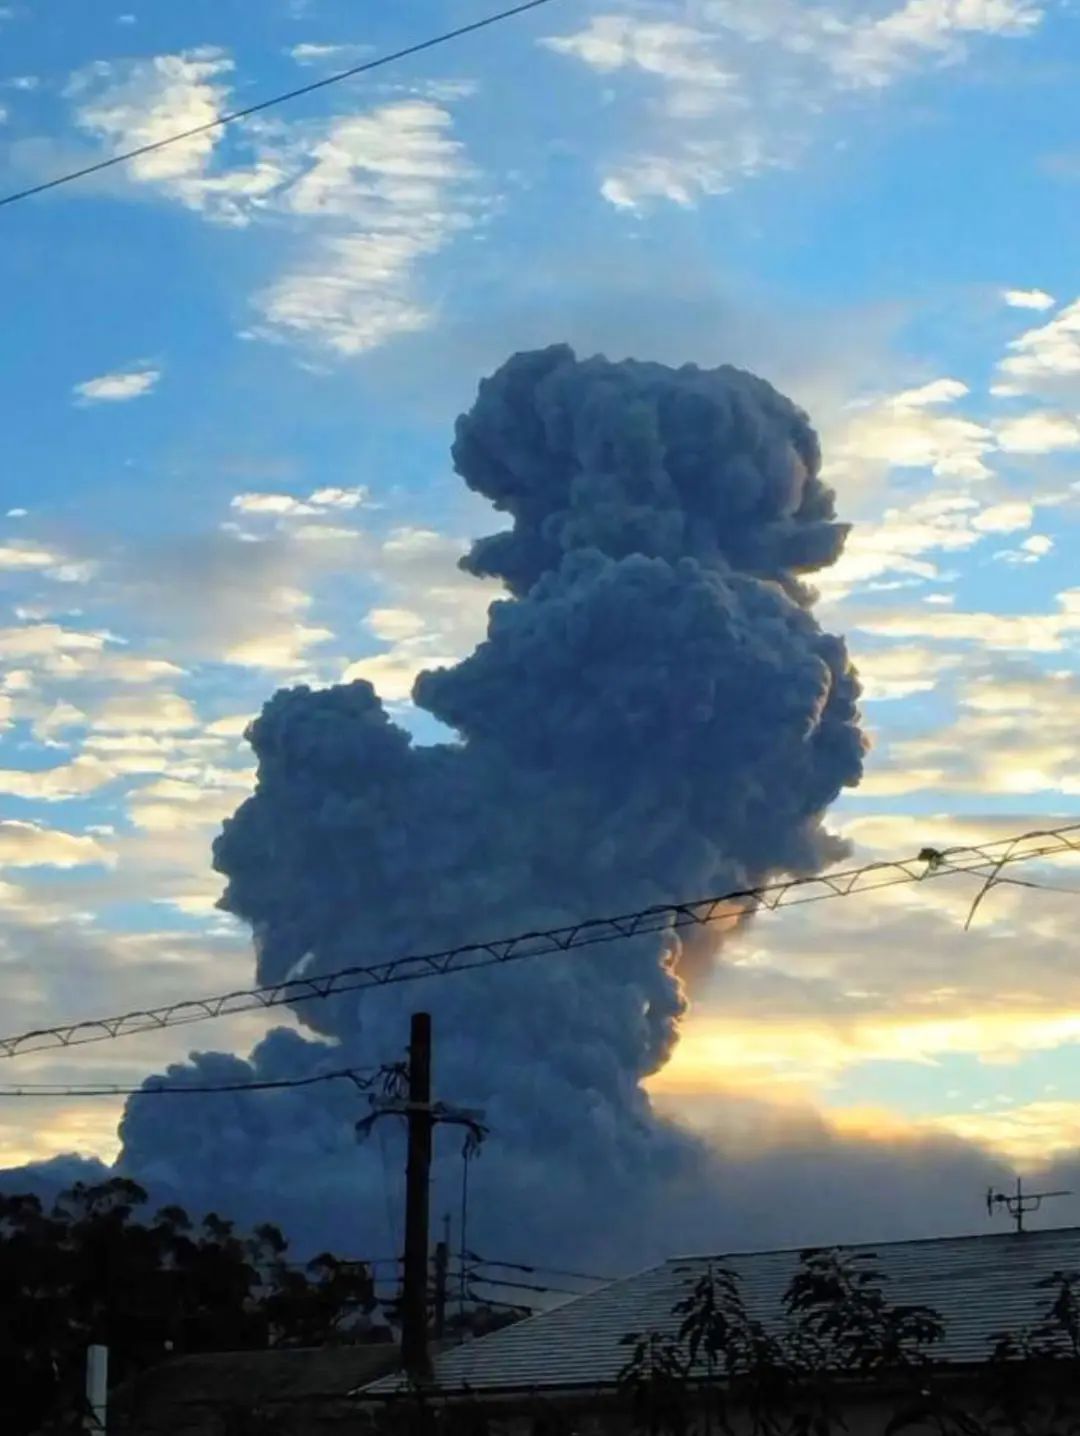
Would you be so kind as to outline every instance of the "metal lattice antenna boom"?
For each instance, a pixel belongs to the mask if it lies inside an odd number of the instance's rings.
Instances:
[[[529,958],[563,953],[647,934],[715,923],[754,913],[961,874],[984,877],[984,888],[1006,881],[1001,873],[1011,865],[1080,850],[1080,823],[1031,831],[981,844],[924,850],[915,856],[875,862],[861,867],[745,888],[698,900],[652,906],[629,914],[591,918],[566,926],[341,969],[330,974],[290,979],[259,987],[29,1031],[0,1040],[0,1058],[43,1050],[69,1047],[188,1024],[262,1008],[266,1009]]]

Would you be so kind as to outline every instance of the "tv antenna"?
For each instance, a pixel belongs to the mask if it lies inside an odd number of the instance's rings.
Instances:
[[[1005,1207],[1014,1221],[1018,1233],[1024,1233],[1024,1215],[1038,1211],[1044,1200],[1072,1195],[1071,1191],[1059,1190],[1037,1193],[1024,1193],[1022,1179],[1018,1176],[1016,1180],[1016,1191],[1012,1194],[997,1192],[992,1186],[987,1190],[986,1202],[988,1215],[993,1216],[995,1207]]]

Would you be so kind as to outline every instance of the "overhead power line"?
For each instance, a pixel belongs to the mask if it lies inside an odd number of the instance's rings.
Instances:
[[[740,916],[962,874],[980,876],[996,884],[1007,866],[1080,850],[1080,823],[1052,829],[1033,830],[983,844],[923,849],[915,856],[875,862],[851,869],[739,889],[695,901],[655,905],[629,914],[589,918],[571,925],[341,969],[330,974],[288,979],[278,983],[101,1018],[87,1019],[0,1038],[0,1057],[86,1044],[218,1018],[255,1009],[269,1009],[379,987],[579,949],[692,926],[703,926]]]
[[[581,1291],[565,1287],[525,1282],[486,1276],[471,1268],[465,1273],[470,1287],[476,1284],[538,1293],[574,1296],[582,1296],[588,1294]]]
[[[470,1251],[467,1255],[467,1260],[478,1267],[495,1268],[537,1275],[547,1275],[600,1283],[609,1283],[619,1279],[611,1276],[603,1276],[593,1273],[586,1273],[574,1270],[516,1262],[498,1261],[490,1260]]]
[[[334,1080],[348,1079],[363,1090],[369,1089],[379,1077],[380,1069],[354,1069],[350,1068],[301,1078],[218,1084],[161,1084],[129,1088],[108,1084],[89,1086],[54,1084],[22,1084],[16,1087],[0,1087],[0,1098],[28,1098],[125,1097],[231,1093],[279,1090],[306,1087]]]
[[[320,79],[272,96],[242,108],[219,115],[211,120],[128,150],[1,197],[0,207],[12,204],[200,135],[216,130],[269,109],[431,49],[547,4],[551,0],[527,0],[521,3],[448,31],[353,66]]]

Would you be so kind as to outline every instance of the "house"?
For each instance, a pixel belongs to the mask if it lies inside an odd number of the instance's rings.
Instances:
[[[149,1369],[111,1394],[107,1424],[108,1436],[254,1436],[267,1430],[279,1436],[331,1436],[356,1430],[356,1404],[350,1395],[397,1365],[400,1353],[394,1343],[377,1343],[309,1349],[278,1349],[182,1355]]]
[[[774,1332],[784,1324],[783,1296],[800,1265],[800,1250],[782,1250],[674,1259],[521,1322],[436,1355],[425,1400],[482,1412],[510,1432],[562,1429],[576,1432],[624,1430],[632,1424],[625,1394],[619,1387],[619,1375],[631,1352],[624,1339],[628,1333],[658,1332],[674,1338],[681,1321],[672,1308],[707,1273],[725,1269],[736,1274],[746,1314]],[[1054,1295],[1039,1284],[1065,1271],[1080,1275],[1080,1228],[885,1243],[840,1249],[840,1255],[879,1273],[890,1304],[932,1308],[943,1319],[944,1337],[931,1348],[940,1371],[962,1391],[986,1373],[996,1335],[1006,1329],[1014,1334],[1038,1326]],[[884,1410],[881,1391],[851,1386],[845,1413],[851,1433],[885,1430],[890,1412]],[[407,1386],[400,1373],[377,1378],[359,1394],[367,1408],[406,1400]],[[1071,1367],[1071,1377],[1080,1391],[1080,1371]]]

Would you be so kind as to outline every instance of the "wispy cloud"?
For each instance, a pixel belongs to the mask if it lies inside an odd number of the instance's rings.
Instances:
[[[770,167],[791,163],[803,150],[824,112],[890,87],[918,69],[962,62],[972,41],[982,37],[1019,37],[1029,34],[1042,19],[1043,6],[1028,0],[912,0],[890,9],[851,0],[811,7],[796,0],[764,0],[751,6],[740,0],[684,0],[676,7],[655,4],[594,14],[581,29],[542,39],[545,48],[583,63],[609,85],[620,79],[630,114],[620,133],[639,134],[629,153],[609,157],[601,178],[602,193],[614,204],[631,209],[661,198],[686,205],[703,195],[719,193]]]
[[[253,120],[224,132],[215,128],[131,161],[123,194],[164,196],[214,221],[244,227],[263,220],[292,231],[297,255],[281,275],[253,298],[257,319],[245,336],[294,341],[344,358],[369,351],[395,335],[425,328],[435,312],[416,283],[419,267],[475,222],[478,207],[469,187],[474,177],[460,142],[453,138],[449,104],[415,96],[324,121]],[[138,61],[100,61],[78,72],[67,87],[77,126],[115,154],[209,123],[228,106],[233,60],[223,49],[205,48]],[[304,63],[331,58],[328,46],[297,46],[293,57]],[[93,398],[134,397],[113,387],[88,395]],[[240,164],[230,157],[246,150],[251,160]]]
[[[303,67],[324,67],[335,70],[355,64],[365,56],[372,53],[372,47],[364,44],[349,43],[301,42],[291,47],[287,53],[295,63]]]
[[[310,163],[282,198],[283,209],[307,222],[319,221],[321,235],[312,253],[268,288],[255,300],[262,319],[255,331],[265,336],[301,338],[346,356],[369,351],[393,335],[424,329],[431,321],[432,311],[415,290],[417,263],[441,250],[453,236],[470,227],[473,217],[463,188],[471,173],[460,143],[451,137],[451,116],[445,108],[426,100],[406,100],[336,122],[310,153]]]
[[[105,402],[125,402],[142,396],[152,391],[161,378],[161,371],[154,368],[145,367],[128,370],[115,371],[80,382],[74,386],[73,391],[79,402],[86,404]]]

